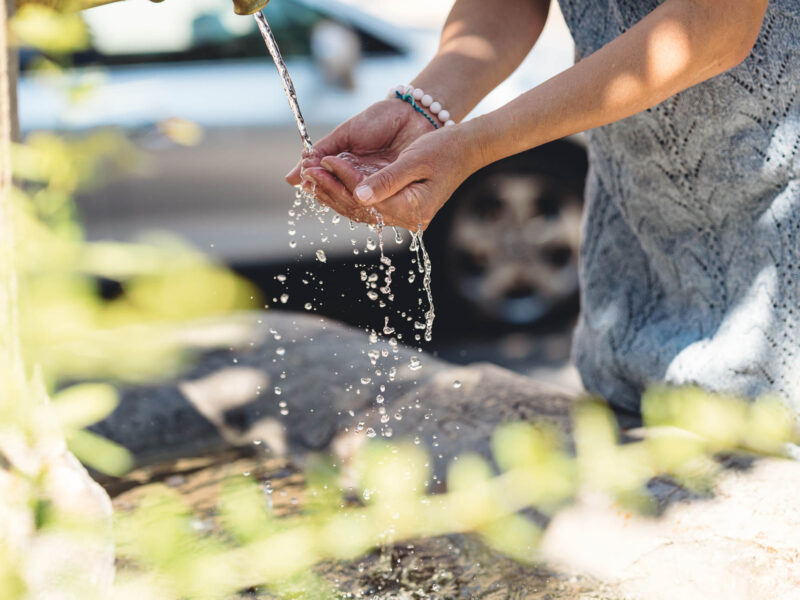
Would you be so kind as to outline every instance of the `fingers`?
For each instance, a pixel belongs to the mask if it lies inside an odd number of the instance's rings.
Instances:
[[[385,167],[367,178],[356,186],[353,193],[356,198],[362,205],[371,206],[382,202],[400,192],[403,188],[421,179],[416,173],[416,164],[412,163],[410,159],[405,159],[402,154],[396,161]]]
[[[321,161],[321,166],[338,178],[349,192],[352,192],[360,182],[366,179],[366,175],[357,169],[353,163],[339,156],[326,156]]]
[[[320,167],[311,167],[303,171],[304,189],[309,193],[313,194],[320,202],[329,206],[341,214],[346,215],[351,209],[351,205],[355,204],[350,195],[339,182],[326,171]]]
[[[320,202],[329,206],[342,215],[355,221],[364,222],[372,222],[376,221],[368,209],[358,204],[347,189],[331,173],[320,167],[313,167],[303,171],[303,177],[312,187],[306,191],[315,195]]]
[[[321,158],[327,155],[334,155],[343,151],[347,144],[347,122],[338,127],[328,135],[315,143],[311,153],[303,156],[293,169],[286,174],[285,179],[290,185],[301,185],[301,177],[302,170],[314,166],[319,166]]]

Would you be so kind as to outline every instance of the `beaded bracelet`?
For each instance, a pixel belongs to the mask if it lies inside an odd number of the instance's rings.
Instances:
[[[416,110],[422,114],[438,129],[438,126],[430,116],[415,103],[420,102],[424,108],[426,108],[437,117],[444,126],[450,126],[456,124],[450,117],[450,113],[442,107],[441,103],[435,101],[431,95],[425,93],[422,89],[409,86],[400,85],[392,90],[398,98],[410,103]]]
[[[396,97],[402,100],[411,104],[414,109],[421,114],[433,125],[435,129],[439,129],[440,127],[438,123],[431,117],[420,107],[416,104],[415,100],[412,95],[408,94],[402,94],[398,91],[395,92]]]

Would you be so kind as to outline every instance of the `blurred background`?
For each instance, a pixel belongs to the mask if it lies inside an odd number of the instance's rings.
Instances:
[[[47,56],[23,49],[19,95],[22,136],[45,129],[74,137],[109,128],[124,133],[137,157],[122,170],[110,165],[99,183],[79,192],[76,205],[89,240],[134,240],[155,230],[177,234],[260,286],[271,309],[314,310],[360,327],[382,327],[386,308],[368,300],[358,272],[368,263],[377,264],[378,255],[366,240],[372,234],[363,226],[351,232],[344,223],[324,239],[327,262],[317,261],[313,243],[320,244],[320,223],[314,218],[287,223],[295,194],[282,177],[299,159],[301,144],[278,77],[253,19],[234,15],[224,0],[168,0],[157,5],[143,0],[129,0],[84,12],[90,33],[90,48],[69,56],[67,69],[47,69]],[[424,235],[433,263],[433,290],[438,313],[431,350],[453,362],[491,361],[574,388],[580,385],[568,360],[570,331],[578,306],[577,262],[586,156],[581,137],[558,141],[492,165],[467,180]],[[265,10],[293,78],[312,139],[318,139],[340,123],[385,95],[390,87],[410,81],[436,50],[439,31],[452,2],[369,0],[275,0]],[[542,39],[523,65],[475,110],[474,115],[492,110],[571,65],[574,49],[555,5]],[[409,249],[392,242],[386,246],[399,268],[393,309],[400,314],[421,304],[420,278],[407,283]]]

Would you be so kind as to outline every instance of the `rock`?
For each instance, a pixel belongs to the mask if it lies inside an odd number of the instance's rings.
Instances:
[[[419,355],[416,350],[381,342],[370,344],[366,333],[324,319],[303,314],[268,312],[244,316],[237,322],[248,331],[229,351],[209,351],[187,371],[176,378],[156,385],[123,388],[119,407],[93,430],[127,447],[141,465],[195,455],[199,453],[262,440],[279,453],[288,449],[300,453],[327,447],[338,432],[355,429],[375,408],[381,385],[385,386],[386,402],[418,393],[417,389],[437,373],[448,368],[447,364],[426,355],[423,369],[410,369],[411,360]],[[367,351],[377,352],[379,357],[373,367]],[[397,370],[391,382],[388,373],[393,367]],[[374,373],[381,368],[381,377]]]

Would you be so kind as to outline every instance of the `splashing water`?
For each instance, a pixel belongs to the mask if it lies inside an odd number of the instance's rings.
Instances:
[[[313,146],[298,101],[292,80],[263,11],[254,15],[255,20],[277,69],[303,144],[303,157],[313,155]],[[330,219],[326,218],[330,208],[318,202],[315,188],[308,191],[299,188],[294,203],[289,212],[290,247],[297,248],[297,220],[305,216],[314,216],[326,230],[328,222],[336,226],[340,221],[340,215],[334,214]],[[435,315],[431,285],[431,263],[422,239],[422,225],[415,232],[411,231],[411,251],[415,252],[419,273],[423,275],[423,284],[429,307],[424,316],[425,324],[414,322],[415,329],[424,330],[424,339],[429,343],[432,339],[432,329]],[[380,358],[397,360],[398,342],[402,337],[389,322],[388,315],[380,334],[388,339],[390,350],[371,348],[366,353],[374,369],[374,375],[379,378],[385,374],[389,382],[394,382],[397,375],[397,366],[377,364]],[[364,221],[369,215],[374,218],[380,252],[380,269],[384,271],[383,285],[377,289],[389,302],[394,299],[391,287],[396,268],[385,251],[383,232],[386,226],[383,217],[375,208],[370,208],[357,218]],[[368,275],[362,271],[362,279],[367,285],[367,295],[370,300],[379,301],[379,307],[387,306],[376,291],[378,274]],[[342,153],[340,157],[351,162],[364,175],[368,176],[379,170],[375,166],[362,164],[354,154]],[[381,385],[376,401],[383,425],[389,421],[389,416],[383,406],[385,386]],[[418,357],[412,357],[408,368],[414,372],[423,366]],[[328,262],[324,249],[317,248],[314,253],[317,260],[322,263]],[[394,239],[397,245],[403,244],[403,237],[399,229],[393,226]],[[379,434],[391,438],[392,428],[381,425]],[[374,329],[369,338],[370,345],[377,344],[380,336]],[[320,233],[320,242],[325,245],[330,237],[325,230]],[[374,437],[379,433],[368,427],[365,432],[368,437]],[[280,296],[280,302],[286,305],[290,296],[285,293]],[[286,403],[281,401],[281,415],[288,415]],[[374,241],[368,239],[366,251],[375,249]],[[285,355],[285,349],[280,347],[276,352],[281,358]],[[360,383],[365,384],[372,382],[371,377],[363,377]],[[348,220],[350,231],[355,230],[355,222]],[[305,310],[314,310],[311,302],[305,304]],[[281,387],[274,387],[274,394],[281,395]],[[360,421],[356,431],[364,430],[365,425]],[[411,316],[403,312],[402,316],[411,322]],[[403,415],[397,412],[394,419],[400,420]],[[409,283],[413,283],[414,275],[409,278]],[[360,250],[353,248],[354,255]]]
[[[391,259],[385,254],[384,238],[383,237],[384,224],[383,215],[372,207],[371,210],[377,221],[378,240],[380,252],[380,262],[385,266],[386,272],[384,286],[380,288],[381,293],[385,294],[392,301],[394,297],[391,291],[392,277],[393,272],[396,270],[392,263]],[[397,230],[395,229],[396,238],[397,236]]]
[[[313,150],[313,146],[303,117],[300,109],[295,89],[287,68],[271,29],[262,11],[258,11],[254,16],[256,22],[280,76],[282,84],[301,136],[305,152],[310,154]]]
[[[432,267],[430,259],[423,242],[423,237],[422,226],[420,223],[416,232],[411,232],[412,240],[410,248],[412,251],[416,252],[419,271],[423,276],[423,287],[427,296],[429,307],[425,314],[425,329],[424,340],[430,342],[432,339],[432,330],[435,317],[435,310],[431,284],[432,280]]]

